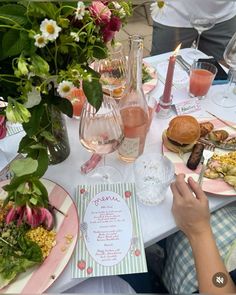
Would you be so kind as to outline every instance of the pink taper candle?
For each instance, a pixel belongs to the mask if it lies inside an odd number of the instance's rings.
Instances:
[[[177,48],[175,50],[172,56],[170,56],[169,61],[167,73],[165,84],[164,92],[162,98],[162,102],[165,103],[169,103],[171,100],[171,92],[173,79],[175,63],[176,61],[176,57],[181,46],[181,44],[179,44]]]

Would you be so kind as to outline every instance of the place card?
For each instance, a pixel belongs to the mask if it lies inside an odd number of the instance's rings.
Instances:
[[[147,272],[146,260],[142,236],[140,227],[136,201],[135,188],[134,183],[118,183],[112,184],[78,185],[76,199],[78,210],[80,229],[79,237],[72,264],[72,278],[79,278],[97,276],[114,275]]]
[[[179,103],[175,104],[176,111],[178,115],[188,114],[194,112],[201,110],[201,107],[198,99],[191,98],[191,99],[186,100]]]

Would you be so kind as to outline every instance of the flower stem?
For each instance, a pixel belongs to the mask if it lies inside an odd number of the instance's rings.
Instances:
[[[5,28],[13,29],[21,31],[25,31],[25,32],[29,33],[29,30],[25,29],[22,27],[18,27],[18,28],[13,26],[7,25],[0,25],[0,27]]]
[[[55,54],[54,59],[55,69],[55,73],[58,74],[57,58],[58,54],[58,48],[56,40],[55,42]]]

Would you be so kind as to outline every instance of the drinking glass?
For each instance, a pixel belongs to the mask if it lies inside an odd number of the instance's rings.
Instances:
[[[84,103],[85,103],[86,97],[82,88],[82,80],[80,83],[80,87],[78,88],[74,87],[71,91],[69,96],[67,98],[71,101],[73,109],[73,117],[77,119],[79,119],[81,114]]]
[[[190,52],[187,56],[191,59],[194,60],[198,59],[199,55],[198,54],[198,48],[200,39],[202,32],[203,32],[212,28],[215,24],[215,18],[211,17],[206,18],[197,16],[195,15],[191,15],[190,18],[190,22],[193,28],[194,28],[197,30],[198,34],[196,42],[196,44],[194,52]]]
[[[105,165],[105,155],[114,152],[119,146],[123,139],[124,135],[124,130],[122,121],[121,117],[116,101],[105,95],[104,95],[102,104],[99,110],[96,113],[96,109],[86,101],[83,108],[80,121],[79,135],[81,144],[90,152],[100,155],[103,155],[104,159],[104,165],[100,167],[95,168],[94,172],[89,174],[95,182],[106,182],[110,183],[114,182],[121,181],[121,176],[120,172],[116,169],[112,167]]]
[[[191,67],[190,72],[189,93],[190,97],[196,97],[199,99],[204,99],[206,96],[214,79],[217,72],[217,68],[212,64],[207,62],[199,62],[195,61]]]
[[[122,96],[124,88],[126,83],[127,73],[127,64],[125,56],[123,50],[122,44],[118,43],[109,49],[108,57],[106,59],[102,59],[95,62],[95,70],[101,74],[100,80],[104,93],[107,94],[116,99],[120,99]]]
[[[136,187],[137,195],[140,201],[146,205],[157,205],[162,202],[165,198],[166,193],[168,188],[170,184],[174,179],[174,165],[169,159],[162,155],[157,153],[148,153],[144,154],[137,159],[134,164],[134,171]]]
[[[230,71],[229,69],[230,75],[230,80],[228,85],[225,90],[226,91],[221,91],[216,94],[213,98],[213,102],[220,106],[225,107],[227,108],[236,106],[236,94],[234,89],[235,83],[234,79],[236,68],[236,33],[235,33],[229,42],[224,52],[224,59],[226,63],[230,66]]]

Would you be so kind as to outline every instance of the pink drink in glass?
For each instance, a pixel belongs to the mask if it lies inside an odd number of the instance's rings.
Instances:
[[[189,92],[191,97],[197,97],[200,99],[206,98],[205,97],[209,90],[212,83],[217,72],[217,68],[213,65],[209,63],[205,62],[196,62],[191,66],[190,77]]]
[[[190,93],[194,95],[195,96],[202,96],[206,95],[211,85],[214,78],[214,74],[204,69],[193,69],[190,76]]]

